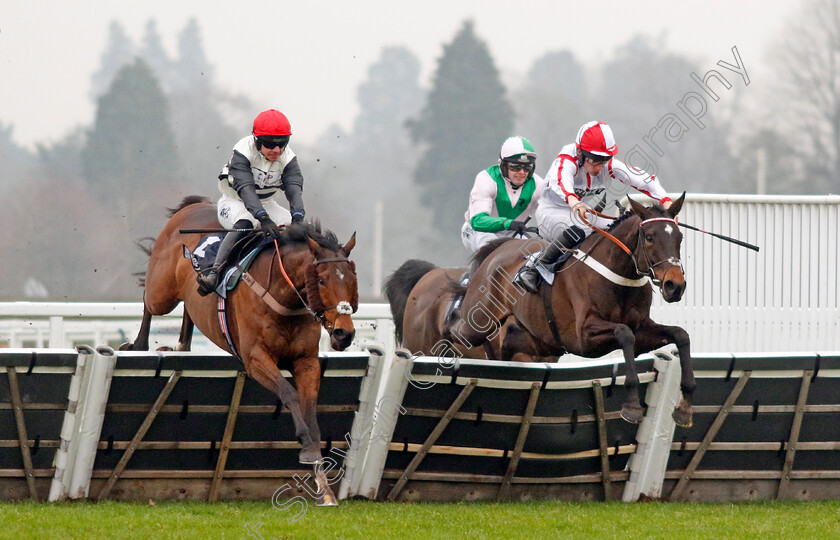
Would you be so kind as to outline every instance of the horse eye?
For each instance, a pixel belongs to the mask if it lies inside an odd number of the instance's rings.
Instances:
[[[645,238],[646,241],[649,242],[653,242],[653,236],[651,235],[646,235]]]
[[[318,284],[321,286],[326,286],[327,282],[325,279],[321,278],[318,279]]]

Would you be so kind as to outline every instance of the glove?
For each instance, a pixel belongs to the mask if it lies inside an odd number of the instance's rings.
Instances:
[[[527,228],[524,222],[518,221],[511,221],[508,227],[508,230],[512,231],[519,235],[521,235],[526,232]]]
[[[301,212],[295,212],[292,216],[292,223],[299,223],[303,222],[304,216],[305,215]]]
[[[276,224],[270,217],[267,212],[263,211],[258,213],[255,217],[259,220],[260,224],[260,229],[265,231],[275,237],[279,232]]]

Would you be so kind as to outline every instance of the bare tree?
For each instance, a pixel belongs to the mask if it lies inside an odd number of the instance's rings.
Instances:
[[[809,178],[809,182],[803,187],[815,193],[840,192],[840,0],[806,0],[796,18],[791,19],[789,26],[770,52],[775,78],[774,98],[768,105],[792,150],[791,155],[802,162],[802,169]]]

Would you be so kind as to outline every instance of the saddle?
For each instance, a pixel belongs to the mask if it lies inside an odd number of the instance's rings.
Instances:
[[[220,276],[217,291],[222,297],[226,297],[226,292],[234,289],[238,283],[243,273],[248,269],[258,253],[267,245],[273,243],[272,238],[256,230],[255,232],[247,235],[234,245],[229,256],[219,271]],[[201,237],[195,249],[191,252],[187,246],[183,244],[183,251],[184,257],[190,259],[193,269],[198,273],[207,271],[214,265],[217,253],[222,240],[227,233],[215,233]]]

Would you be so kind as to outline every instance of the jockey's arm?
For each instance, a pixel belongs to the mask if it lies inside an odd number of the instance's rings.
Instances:
[[[264,210],[263,206],[256,191],[256,187],[250,162],[246,157],[238,152],[234,151],[234,155],[231,159],[229,167],[229,174],[233,179],[232,186],[245,205],[246,209],[255,217]]]
[[[290,212],[294,219],[298,214],[301,220],[305,215],[304,205],[302,196],[303,188],[303,176],[296,155],[285,167],[281,179],[281,189],[283,190],[289,205]]]

